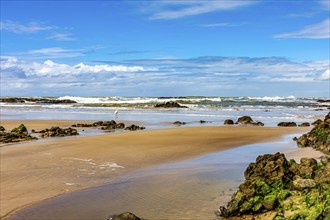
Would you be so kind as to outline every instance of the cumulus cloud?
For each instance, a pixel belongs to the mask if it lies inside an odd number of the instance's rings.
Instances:
[[[316,24],[309,25],[299,30],[285,33],[283,33],[273,36],[276,38],[300,38],[319,39],[325,39],[330,38],[330,18],[327,18],[321,22]]]
[[[49,60],[42,62],[30,62],[7,56],[1,58],[1,84],[7,92],[22,92],[21,88],[33,90],[38,94],[41,90],[51,89],[52,95],[60,94],[53,91],[59,89],[61,94],[90,95],[104,95],[104,91],[118,95],[161,95],[176,91],[178,93],[204,95],[216,94],[220,91],[228,90],[229,95],[235,95],[229,92],[255,90],[261,92],[266,88],[284,85],[300,90],[302,84],[312,89],[312,85],[324,85],[329,79],[329,60],[306,62],[295,62],[279,57],[261,57],[257,58],[245,57],[200,57],[188,59],[169,58],[165,59],[153,59],[129,60],[115,65],[105,62],[93,65],[84,63],[72,64],[60,63]],[[316,91],[320,91],[319,86],[315,86]]]
[[[17,33],[34,33],[36,32],[49,30],[56,29],[56,27],[54,26],[45,26],[37,22],[31,22],[27,24],[22,24],[14,21],[8,20],[4,20],[6,21],[0,21],[0,30],[2,30]]]
[[[202,14],[208,13],[221,10],[230,10],[249,5],[253,4],[257,1],[242,0],[230,1],[204,1],[200,0],[192,1],[177,1],[157,1],[157,7],[151,7],[152,12],[152,16],[150,16],[150,19],[175,19]]]

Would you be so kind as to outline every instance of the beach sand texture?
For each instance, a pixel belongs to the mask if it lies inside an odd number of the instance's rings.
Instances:
[[[58,195],[110,182],[123,175],[148,167],[191,158],[201,155],[244,145],[277,139],[286,134],[304,132],[306,128],[251,127],[238,126],[212,126],[208,127],[192,127],[115,133],[71,138],[55,138],[33,142],[6,145],[0,148],[1,158],[1,201],[0,208],[2,217],[6,216],[14,211],[27,206]],[[54,125],[71,125],[73,121],[24,121],[30,128],[40,129]],[[12,121],[0,121],[6,127],[14,126]]]

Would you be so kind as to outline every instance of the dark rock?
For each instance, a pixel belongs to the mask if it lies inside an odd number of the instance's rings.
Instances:
[[[75,129],[68,127],[70,128],[63,128],[65,129],[55,126],[57,127],[51,127],[50,129],[46,129],[39,131],[35,131],[35,133],[40,133],[41,135],[39,136],[43,138],[54,137],[61,137],[70,136],[79,135],[78,131]]]
[[[279,125],[277,126],[286,127],[295,127],[298,125],[294,122],[281,122],[277,124]]]
[[[171,124],[175,125],[180,126],[182,125],[185,125],[187,123],[185,122],[176,121]]]
[[[132,124],[132,125],[129,126],[124,129],[124,130],[135,131],[140,130],[144,130],[145,128],[145,127]]]
[[[0,102],[9,103],[18,103],[31,102],[35,103],[52,104],[68,104],[77,103],[77,102],[72,100],[66,99],[58,100],[60,99],[48,98],[30,98],[18,97],[16,98],[0,98]]]
[[[254,122],[250,116],[243,116],[239,118],[238,119],[236,123],[237,124],[248,125],[259,126],[263,126],[265,125],[261,122]]]
[[[27,128],[23,125],[25,124],[21,124],[20,126],[19,124],[19,127],[12,129],[11,132],[14,133],[22,134],[27,136],[28,134]]]
[[[315,126],[323,122],[322,121],[321,119],[318,119],[311,124],[314,126]]]
[[[306,134],[304,134],[296,140],[298,146],[301,147],[311,147],[317,150],[321,151],[325,153],[330,154],[330,111],[326,116],[324,120],[314,126],[314,127],[311,131]]]
[[[224,125],[233,125],[234,123],[234,121],[230,119],[228,119],[224,121]]]
[[[202,124],[207,123],[207,121],[202,120],[198,121]]]
[[[244,125],[249,124],[253,122],[252,118],[249,116],[243,116],[239,118],[238,119],[236,123],[236,124],[240,124],[239,123]]]
[[[298,126],[301,127],[309,127],[310,125],[310,123],[306,122],[303,123]]]
[[[109,220],[143,220],[143,219],[138,217],[132,213],[131,212],[127,212],[125,213],[124,213],[117,215],[114,216],[109,218]]]
[[[158,108],[189,108],[185,106],[181,106],[179,103],[171,101],[169,102],[168,102],[160,104],[157,104],[153,107]]]
[[[0,125],[0,132],[5,131],[5,128],[4,127]]]
[[[24,141],[37,140],[38,138],[30,136],[27,129],[24,125],[25,124],[22,124],[16,128],[12,129],[12,131],[10,132],[5,132],[4,130],[0,132],[0,143],[11,143]]]

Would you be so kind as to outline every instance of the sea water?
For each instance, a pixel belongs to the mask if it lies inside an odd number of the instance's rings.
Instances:
[[[22,119],[31,120],[36,119],[53,120],[109,120],[140,121],[153,125],[163,123],[170,123],[176,121],[182,121],[187,123],[187,126],[200,124],[200,120],[208,122],[207,125],[217,125],[222,124],[227,119],[237,120],[238,117],[246,115],[251,116],[254,121],[261,121],[267,126],[273,126],[282,121],[294,121],[298,123],[307,122],[311,122],[318,118],[321,118],[329,112],[330,103],[330,99],[322,98],[297,98],[292,96],[286,97],[80,97],[65,96],[50,98],[58,100],[69,99],[77,102],[70,104],[49,104],[34,102],[10,103],[0,102],[1,112],[1,119],[5,120],[18,119]],[[173,101],[188,108],[175,108],[167,109],[154,107],[156,104],[168,102]],[[119,114],[114,114],[117,109]]]

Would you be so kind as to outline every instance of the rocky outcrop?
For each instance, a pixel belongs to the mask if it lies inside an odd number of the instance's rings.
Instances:
[[[158,108],[188,108],[187,106],[183,106],[176,102],[171,101],[169,102],[168,102],[160,104],[157,104],[153,107]]]
[[[77,103],[77,102],[72,100],[66,99],[61,99],[61,100],[53,98],[34,98],[22,97],[19,97],[15,98],[0,98],[0,102],[9,103],[23,103],[30,102],[35,103],[52,104],[68,104]]]
[[[132,124],[134,125],[131,125],[125,128],[124,130],[135,131],[140,130],[144,130],[145,128],[146,127],[136,125]]]
[[[301,127],[309,127],[310,125],[310,123],[306,122],[303,123],[298,126]]]
[[[118,214],[120,215],[115,215],[109,218],[108,220],[143,220],[143,219],[138,217],[132,213],[130,212],[125,212],[127,213]]]
[[[75,129],[68,127],[70,128],[62,128],[55,126],[57,127],[51,127],[49,130],[48,128],[43,130],[39,131],[32,130],[33,133],[38,133],[42,134],[39,136],[43,138],[54,137],[59,137],[72,136],[79,135],[78,131]]]
[[[185,125],[186,123],[187,122],[176,121],[171,124],[175,125],[180,126],[182,125]]]
[[[24,125],[23,123],[16,128],[12,129],[11,132],[5,132],[5,128],[2,126],[1,125],[0,138],[0,143],[11,143],[25,141],[37,140],[38,138],[30,136],[27,129]]]
[[[319,162],[313,159],[306,158],[302,158],[299,165],[293,160],[288,161],[283,154],[277,153],[273,155],[269,154],[258,157],[255,163],[251,163],[245,171],[245,182],[240,185],[238,191],[234,193],[231,200],[226,207],[220,207],[218,211],[218,215],[226,218],[236,216],[252,215],[256,217],[262,213],[268,212],[272,213],[272,219],[325,219],[330,218],[330,211],[329,207],[330,201],[330,160],[328,157],[324,158]]]
[[[323,122],[322,121],[321,119],[318,119],[311,124],[314,126],[315,126]]]
[[[5,128],[4,127],[0,125],[0,132],[6,131],[5,130]]]
[[[261,122],[257,122],[259,121],[254,122],[250,116],[243,116],[239,118],[238,119],[235,124],[250,125],[259,126],[263,126],[265,125]]]
[[[228,119],[224,121],[224,125],[233,125],[234,123],[234,121],[230,119]]]
[[[304,134],[300,137],[295,139],[299,147],[311,147],[317,150],[321,151],[325,153],[330,154],[330,111],[326,116],[324,120],[314,126],[314,127],[311,131],[306,134]]]
[[[294,122],[280,122],[280,124],[279,122],[277,126],[284,127],[295,127],[298,125]]]
[[[118,123],[113,120],[110,121],[101,121],[95,122],[91,124],[75,124],[71,126],[74,127],[90,127],[99,128],[106,131],[111,131],[117,129],[122,129],[130,131],[143,130],[146,128],[142,126],[133,125],[135,124],[125,127],[127,126],[123,123]]]

